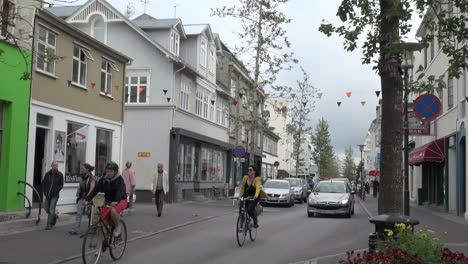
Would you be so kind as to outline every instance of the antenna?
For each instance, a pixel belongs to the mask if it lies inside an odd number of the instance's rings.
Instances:
[[[132,17],[135,13],[135,8],[132,2],[129,2],[127,6],[126,13],[125,11],[125,16],[128,18]]]
[[[174,6],[174,18],[177,18],[177,6],[180,5],[176,2],[175,1],[173,8]]]
[[[149,0],[140,0],[140,3],[141,1],[144,5],[144,13],[146,14],[147,5],[149,4]]]

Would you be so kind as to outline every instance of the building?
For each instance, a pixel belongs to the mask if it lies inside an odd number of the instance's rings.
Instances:
[[[289,177],[295,175],[295,159],[293,156],[294,139],[293,134],[289,132],[288,126],[292,121],[289,104],[289,100],[266,100],[264,108],[265,114],[268,119],[268,125],[272,130],[276,134],[280,137],[278,144],[278,153],[279,163],[277,177],[282,178]]]
[[[51,162],[55,160],[59,163],[59,169],[64,175],[64,188],[61,193],[59,203],[64,211],[75,210],[76,198],[76,188],[79,182],[80,168],[84,163],[95,164],[95,175],[99,176],[104,174],[105,164],[111,160],[122,163],[122,140],[124,113],[124,86],[125,66],[131,59],[81,32],[47,10],[37,9],[36,14],[34,39],[36,56],[33,62],[31,97],[31,107],[29,115],[28,164],[26,181],[34,184],[40,192],[39,186],[45,173],[50,169]],[[50,59],[52,55],[57,56],[57,60]],[[30,189],[27,197],[33,197]],[[35,196],[32,201],[38,201]]]
[[[364,146],[365,144],[363,155],[364,168],[363,175],[365,175],[365,180],[370,181],[375,179],[374,176],[379,180],[380,170],[380,161],[381,125],[381,99],[376,108],[376,117],[371,123],[364,141]]]
[[[280,139],[280,137],[270,130],[266,128],[263,135],[263,150],[262,171],[261,176],[264,181],[268,179],[276,179],[277,177],[279,164],[278,149],[278,142]]]
[[[24,193],[26,189],[25,184],[18,184],[18,181],[25,181],[27,153],[29,109],[30,103],[30,88],[31,82],[30,78],[22,78],[25,74],[29,75],[32,57],[31,52],[31,39],[22,37],[15,33],[18,28],[22,28],[26,32],[31,33],[34,22],[34,16],[35,8],[20,5],[24,15],[25,13],[29,21],[13,18],[17,15],[13,13],[7,14],[1,11],[11,8],[14,3],[9,1],[5,1],[0,9],[1,17],[6,20],[10,17],[14,20],[15,27],[11,27],[5,28],[0,25],[0,48],[3,52],[0,56],[2,63],[0,63],[0,174],[0,211],[15,211],[22,210],[25,205],[25,199],[16,193]],[[5,39],[10,32],[20,41],[18,46]]]
[[[298,176],[304,177],[305,176],[310,176],[311,174],[315,174],[315,170],[313,164],[312,157],[313,151],[312,140],[311,135],[304,135],[302,139],[300,150],[300,165],[297,177]]]

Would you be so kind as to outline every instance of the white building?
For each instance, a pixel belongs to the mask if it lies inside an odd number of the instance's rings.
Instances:
[[[379,101],[379,104],[376,108],[376,117],[371,123],[364,141],[364,145],[365,145],[363,154],[364,170],[363,174],[364,174],[366,180],[370,181],[374,179],[373,177],[378,177],[380,170],[380,152],[381,130],[381,105]]]
[[[270,130],[266,129],[263,134],[263,152],[262,167],[262,171],[261,176],[263,180],[270,179],[276,179],[277,177],[278,167],[274,165],[279,163],[278,150],[278,142],[280,139],[280,137]]]

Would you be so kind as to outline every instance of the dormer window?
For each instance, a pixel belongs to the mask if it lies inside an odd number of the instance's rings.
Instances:
[[[206,38],[202,37],[201,40],[200,50],[199,57],[199,61],[200,65],[204,68],[206,68],[207,64],[207,42]]]
[[[171,30],[170,37],[170,52],[177,56],[179,55],[180,37],[180,36],[175,30]]]
[[[97,40],[103,43],[106,43],[106,26],[104,20],[101,16],[97,16],[93,21],[91,24],[91,35]]]

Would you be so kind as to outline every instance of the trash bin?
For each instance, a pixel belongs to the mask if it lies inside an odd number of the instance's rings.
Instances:
[[[375,251],[378,240],[383,240],[386,238],[385,233],[386,235],[386,230],[390,230],[396,232],[396,224],[400,224],[403,223],[412,227],[412,231],[414,231],[414,226],[419,224],[419,220],[412,217],[395,214],[385,214],[379,215],[374,217],[369,220],[371,223],[375,225],[375,231],[369,235],[369,252],[372,253]]]

